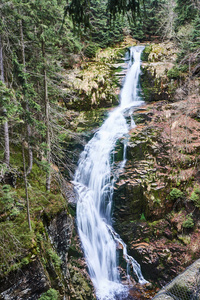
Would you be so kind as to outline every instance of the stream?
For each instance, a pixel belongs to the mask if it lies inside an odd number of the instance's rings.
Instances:
[[[142,274],[140,266],[134,258],[128,255],[126,245],[112,227],[112,198],[114,185],[116,178],[112,179],[113,153],[117,141],[125,136],[128,141],[128,133],[135,125],[132,115],[134,108],[142,104],[143,102],[139,95],[139,91],[140,59],[143,48],[143,46],[130,47],[128,69],[120,96],[120,103],[118,107],[111,111],[103,124],[86,146],[80,156],[77,169],[75,173],[74,180],[75,188],[78,196],[77,207],[77,225],[90,276],[95,288],[97,299],[101,300],[124,299],[128,293],[129,287],[121,283],[118,265],[117,252],[119,245],[123,250],[123,257],[127,263],[127,282],[128,282],[131,270],[139,283],[143,284],[147,283]],[[126,143],[124,143],[124,151],[123,160],[118,167],[122,170],[126,162]],[[127,116],[132,120],[128,123],[126,119]]]

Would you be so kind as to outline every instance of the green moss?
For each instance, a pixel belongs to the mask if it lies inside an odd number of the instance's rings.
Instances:
[[[190,236],[186,235],[178,235],[178,238],[183,244],[188,245],[190,244],[191,240]]]
[[[200,187],[199,189],[198,187],[194,189],[194,191],[195,193],[200,195]]]
[[[0,239],[4,247],[0,249],[0,275],[7,273],[11,270],[15,269],[21,266],[21,262],[23,265],[25,261],[20,260],[27,255],[27,250],[29,249],[31,250],[33,246],[32,241],[33,243],[34,233],[29,231],[28,227],[28,223],[26,219],[26,214],[20,214],[15,220],[11,221],[5,221],[0,223]]]
[[[154,221],[148,224],[153,227],[154,227],[158,225],[159,223],[159,221]]]
[[[25,265],[29,264],[29,258],[28,257],[24,257],[21,262],[23,264],[21,265]]]
[[[57,269],[60,268],[61,264],[62,263],[60,258],[55,251],[51,248],[47,250],[47,253],[52,261],[56,269],[57,267]]]
[[[148,61],[148,59],[149,55],[152,50],[152,46],[151,45],[147,45],[143,51],[141,56],[141,60],[144,61]]]
[[[17,185],[15,189],[9,185],[1,185],[0,200],[0,240],[4,247],[0,249],[0,275],[5,274],[12,270],[15,270],[30,262],[32,255],[39,255],[41,248],[42,240],[46,239],[46,231],[43,222],[43,216],[46,214],[51,219],[59,212],[66,209],[66,201],[62,195],[57,183],[53,178],[51,192],[47,193],[45,189],[46,174],[43,168],[38,164],[34,164],[31,174],[28,177],[28,193],[30,205],[30,212],[32,231],[29,231],[26,208],[26,196],[23,178],[18,171]],[[21,154],[16,151],[20,151],[20,149],[12,150],[11,156],[16,155],[15,167],[19,170],[21,167]],[[52,254],[52,260],[58,268],[60,264],[59,258]]]
[[[16,193],[11,187],[11,186],[6,184],[2,186],[2,190],[0,192],[0,213],[12,209],[12,208],[14,204],[14,198],[16,194]]]
[[[193,191],[190,197],[190,201],[191,200],[195,202],[199,200],[199,195],[197,194]]]
[[[147,243],[151,242],[150,241],[150,239],[148,237],[143,240]]]
[[[156,197],[153,199],[153,202],[156,207],[157,206],[161,206],[161,199],[160,199]]]

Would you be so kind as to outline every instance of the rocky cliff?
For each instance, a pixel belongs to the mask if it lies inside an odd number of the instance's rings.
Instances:
[[[135,110],[134,115],[137,127],[131,131],[127,146],[127,163],[116,184],[114,195],[114,224],[116,230],[128,245],[130,254],[140,262],[145,278],[157,284],[163,286],[183,270],[187,266],[200,256],[200,247],[198,243],[200,232],[199,219],[200,215],[199,206],[200,197],[199,164],[200,160],[199,153],[199,134],[200,130],[199,115],[199,78],[195,77],[188,82],[185,77],[183,90],[193,91],[185,93],[180,99],[180,85],[168,76],[174,60],[174,52],[165,45],[165,51],[161,51],[163,44],[152,46],[147,61],[143,64],[144,72],[150,73],[149,82],[145,87],[147,100],[153,102]],[[122,148],[124,141],[117,146]],[[117,156],[118,161],[123,157]],[[163,87],[165,92],[160,93]],[[175,87],[170,91],[172,85]],[[156,59],[156,63],[151,62]]]

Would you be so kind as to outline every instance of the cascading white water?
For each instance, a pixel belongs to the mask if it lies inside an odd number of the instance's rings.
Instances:
[[[80,237],[87,262],[90,275],[96,290],[97,298],[102,300],[109,299],[115,299],[115,295],[125,292],[126,288],[121,284],[117,267],[116,248],[116,244],[119,243],[123,246],[123,255],[128,264],[132,265],[133,270],[137,276],[140,283],[146,282],[142,275],[141,270],[139,265],[132,257],[127,254],[126,246],[112,227],[111,220],[111,212],[113,188],[114,181],[111,178],[111,155],[116,143],[118,139],[123,137],[128,134],[130,127],[126,122],[125,115],[131,115],[134,107],[140,105],[142,102],[138,95],[137,89],[140,71],[140,57],[143,47],[139,46],[130,48],[130,66],[126,76],[123,88],[121,92],[121,102],[119,106],[111,112],[102,126],[86,146],[80,157],[78,167],[75,174],[74,183],[78,195],[77,208],[77,225]],[[125,151],[124,153],[124,160],[121,165],[122,168],[125,163]],[[132,119],[131,126],[135,125]]]

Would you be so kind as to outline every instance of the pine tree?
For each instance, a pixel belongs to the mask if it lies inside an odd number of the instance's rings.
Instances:
[[[200,16],[198,13],[194,21],[193,22],[192,38],[192,47],[195,51],[195,49],[199,49],[200,47]],[[199,11],[200,13],[200,10]]]
[[[192,22],[196,16],[197,10],[193,2],[193,0],[187,0],[183,1],[181,0],[177,0],[176,11],[178,16],[176,22],[176,27],[178,28],[184,25]]]
[[[161,30],[159,30],[160,26],[160,18],[159,14],[161,9],[161,5],[166,2],[163,0],[159,1],[155,0],[147,0],[143,3],[146,5],[142,6],[141,6],[139,15],[135,18],[135,22],[131,22],[130,26],[131,30],[131,32],[135,38],[140,40],[151,39],[151,37],[157,36],[161,36],[162,34]]]
[[[20,38],[21,48],[22,60],[24,77],[24,88],[25,106],[25,113],[30,114],[29,103],[28,99],[27,90],[26,92],[28,86],[27,79],[26,63],[25,52],[24,36],[23,31],[23,24],[21,19],[19,20]],[[27,177],[31,172],[33,164],[33,154],[32,147],[30,143],[31,137],[31,128],[29,123],[27,120],[26,124],[27,134],[28,150],[29,164],[28,169],[26,175]]]
[[[4,135],[4,152],[5,150],[4,160],[7,166],[9,167],[10,161],[10,150],[9,133],[9,129],[7,117],[7,112],[6,105],[5,103],[1,103],[2,109],[3,115],[4,113],[5,120],[3,121]],[[0,60],[1,78],[1,83],[2,81],[1,87],[4,87],[5,83],[4,74],[4,68],[3,51],[3,44],[2,37],[0,34]],[[1,96],[3,96],[2,94]]]

